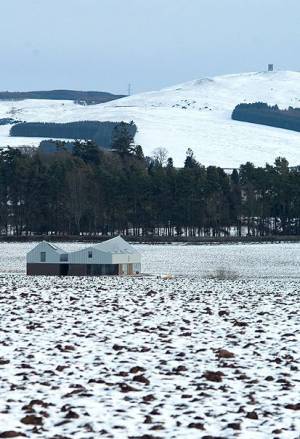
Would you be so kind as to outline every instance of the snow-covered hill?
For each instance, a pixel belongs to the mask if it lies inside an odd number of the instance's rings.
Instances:
[[[136,142],[142,145],[145,153],[149,156],[156,147],[165,147],[177,166],[182,165],[187,147],[193,148],[197,160],[206,165],[212,164],[226,167],[236,167],[247,161],[251,161],[258,165],[263,165],[267,162],[273,162],[276,156],[285,156],[292,165],[300,165],[300,133],[264,126],[232,121],[231,114],[235,106],[240,103],[261,101],[284,108],[289,106],[300,107],[300,73],[287,71],[235,74],[197,80],[157,91],[140,94],[102,104],[84,107],[69,101],[29,100],[17,102],[0,102],[0,118],[9,117],[27,121],[68,122],[81,120],[118,121],[135,122],[138,127]],[[40,139],[26,139],[8,138],[9,126],[1,126],[0,131],[0,145],[38,144]]]

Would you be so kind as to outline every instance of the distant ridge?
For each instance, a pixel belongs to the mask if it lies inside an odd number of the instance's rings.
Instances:
[[[5,101],[0,99],[0,117],[6,124],[0,125],[0,146],[38,146],[43,138],[21,137],[9,137],[11,124],[7,124],[7,118],[30,123],[67,123],[84,121],[115,122],[134,122],[138,128],[135,138],[136,144],[141,145],[145,155],[151,156],[156,148],[165,148],[173,159],[174,165],[180,167],[184,163],[187,148],[191,148],[197,160],[205,166],[214,165],[224,168],[238,168],[241,163],[252,162],[257,166],[264,166],[266,162],[273,163],[276,157],[286,157],[291,166],[298,166],[300,162],[300,133],[282,128],[232,120],[232,112],[239,104],[251,104],[262,102],[272,107],[277,105],[282,111],[291,107],[300,109],[300,72],[282,71],[272,72],[252,72],[198,79],[159,90],[130,96],[97,105],[80,105],[74,100],[48,100]]]
[[[49,91],[39,91],[17,92],[10,92],[8,91],[0,92],[0,100],[14,100],[18,101],[28,99],[60,100],[66,100],[77,101],[78,103],[95,104],[103,103],[118,99],[126,96],[124,95],[116,95],[107,92],[91,91],[62,90],[51,90]]]

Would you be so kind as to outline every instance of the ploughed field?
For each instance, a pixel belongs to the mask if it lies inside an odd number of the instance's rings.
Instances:
[[[300,424],[299,279],[294,268],[284,277],[287,267],[274,254],[286,255],[285,261],[294,260],[297,245],[291,248],[285,245],[259,246],[260,254],[273,255],[277,274],[267,277],[251,274],[245,265],[255,250],[254,246],[235,246],[237,252],[243,247],[248,256],[235,271],[231,263],[221,266],[221,256],[205,275],[194,273],[192,258],[183,273],[182,264],[186,263],[180,255],[190,255],[190,247],[141,247],[148,272],[159,272],[157,261],[161,253],[161,271],[174,267],[175,279],[164,280],[154,275],[135,278],[117,277],[90,278],[26,277],[20,267],[22,245],[1,244],[0,305],[0,437],[80,438],[235,438],[299,438]],[[202,251],[209,258],[210,248],[199,247],[193,251],[196,267]],[[228,262],[234,246],[221,246],[218,251],[227,253]],[[6,267],[3,261],[9,254],[15,254]]]

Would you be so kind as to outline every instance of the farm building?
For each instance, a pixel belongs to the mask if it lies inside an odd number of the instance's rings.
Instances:
[[[141,272],[141,256],[133,247],[120,237],[116,237],[105,242],[93,245],[77,251],[67,252],[53,244],[45,241],[41,242],[27,254],[27,275],[33,275],[80,276],[121,275],[133,275]]]

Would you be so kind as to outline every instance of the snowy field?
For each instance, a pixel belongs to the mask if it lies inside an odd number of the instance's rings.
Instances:
[[[64,439],[124,438],[137,439],[204,439],[231,438],[264,439],[299,439],[300,426],[299,279],[299,244],[198,246],[137,246],[143,256],[143,270],[151,275],[134,278],[90,278],[26,277],[24,273],[25,254],[34,244],[0,244],[0,438],[17,437]],[[158,275],[171,272],[175,277],[164,281]],[[67,248],[79,248],[82,244],[59,244]]]
[[[246,278],[275,278],[300,279],[300,243],[283,243],[281,244],[246,244],[212,245],[184,245],[180,244],[170,245],[135,245],[142,256],[142,269],[145,274],[158,275],[172,274],[178,276],[208,278],[223,270],[233,277]],[[26,273],[26,253],[36,246],[37,242],[29,243],[0,243],[0,273]],[[86,247],[89,243],[57,243],[58,246],[70,251],[74,251]]]
[[[141,145],[147,155],[151,155],[156,147],[165,147],[173,158],[176,166],[183,166],[187,147],[192,148],[198,160],[205,165],[215,165],[229,168],[238,167],[249,160],[258,166],[264,166],[266,162],[273,163],[276,157],[285,156],[293,167],[300,164],[299,147],[300,133],[277,128],[240,122],[231,120],[232,110],[240,103],[263,102],[283,108],[300,106],[300,72],[278,71],[276,72],[255,72],[204,78],[156,91],[139,94],[102,104],[83,106],[75,104],[71,101],[29,100],[12,102],[0,100],[0,118],[12,117],[19,120],[31,122],[70,122],[84,120],[113,121],[134,121],[138,127],[136,143]],[[36,146],[40,139],[28,138],[9,138],[10,125],[0,127],[0,146],[24,144]]]

